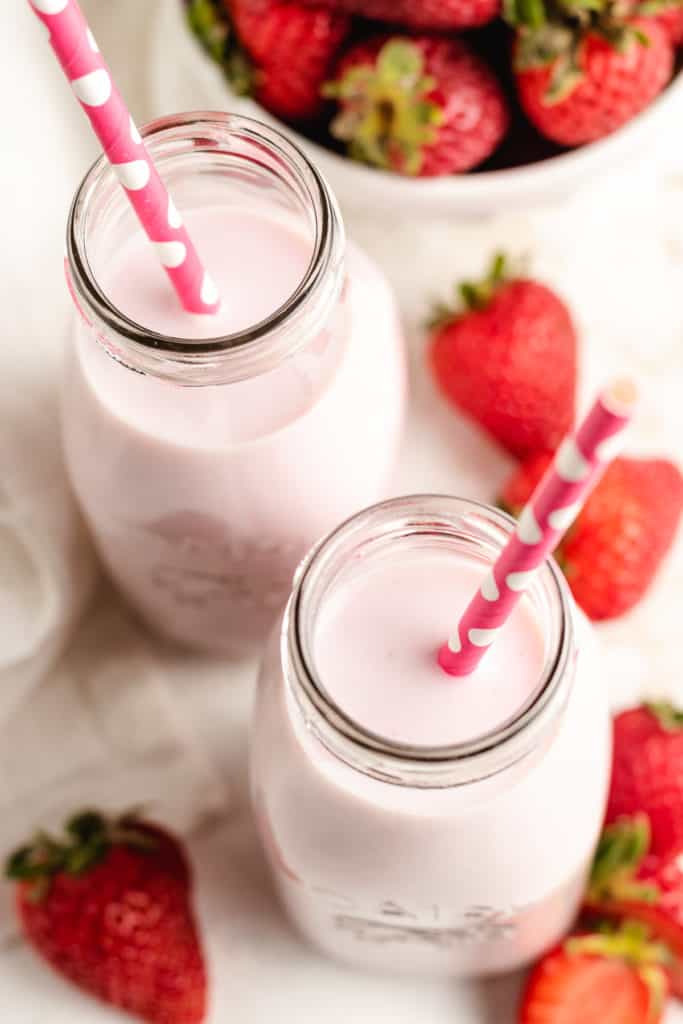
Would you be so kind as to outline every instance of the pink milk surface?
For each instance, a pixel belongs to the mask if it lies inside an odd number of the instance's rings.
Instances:
[[[303,277],[312,256],[311,241],[284,223],[252,209],[204,207],[191,212],[186,217],[193,239],[201,240],[201,257],[218,287],[222,300],[221,308],[216,316],[190,314],[183,309],[169,288],[167,277],[149,250],[149,244],[141,234],[133,235],[122,248],[116,261],[109,261],[99,269],[100,282],[112,302],[130,318],[158,333],[179,337],[201,339],[230,334],[253,326],[271,315],[293,294]]]
[[[527,598],[520,601],[505,628],[473,674],[461,679],[450,678],[437,666],[436,653],[482,581],[485,570],[454,555],[437,552],[417,552],[377,563],[356,573],[325,602],[316,635],[314,657],[318,678],[334,702],[367,730],[394,741],[423,746],[447,745],[476,739],[514,717],[533,694],[541,679],[545,655],[541,626]]]
[[[383,275],[363,253],[349,245],[344,295],[333,317],[294,354],[266,372],[225,385],[188,387],[137,373],[110,358],[79,319],[65,375],[64,440],[70,476],[103,561],[123,592],[151,625],[170,638],[208,650],[238,654],[257,650],[286,600],[296,565],[313,543],[343,519],[386,494],[398,450],[405,405],[405,370],[399,325],[392,295]],[[187,210],[187,225],[222,295],[222,308],[216,317],[192,315],[181,310],[142,233],[126,234],[114,254],[92,259],[100,286],[125,314],[150,329],[188,338],[219,335],[252,326],[275,312],[299,286],[311,258],[311,239],[296,229],[276,207],[227,204]]]

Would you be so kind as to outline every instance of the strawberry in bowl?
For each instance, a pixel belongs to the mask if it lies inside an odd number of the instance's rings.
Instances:
[[[255,98],[274,114],[295,121],[316,116],[323,104],[323,85],[332,71],[335,59],[351,27],[348,17],[320,7],[308,7],[299,3],[274,3],[270,0],[226,0],[226,6],[241,44],[253,63],[252,86]]]
[[[349,155],[366,163],[409,175],[434,176],[465,171],[479,164],[493,152],[505,135],[509,122],[507,102],[496,79],[484,62],[459,39],[417,36],[409,40],[401,37],[378,37],[359,44],[347,52],[338,66],[335,80],[326,84],[323,94],[337,100],[339,110],[329,127],[333,136],[347,143]]]
[[[577,91],[571,102],[581,105],[594,86],[593,69],[621,84],[630,77],[632,86],[628,101],[593,118],[590,143],[559,135],[553,124],[563,111],[546,109],[548,68],[536,63],[529,70],[541,114],[531,116],[522,99],[523,70],[515,66],[527,28],[511,1],[502,5],[496,0],[274,0],[159,0],[150,65],[150,96],[157,109],[226,109],[270,123],[292,137],[327,177],[343,207],[390,219],[399,208],[412,217],[447,216],[465,219],[550,205],[653,148],[656,141],[672,135],[683,113],[683,76],[677,74],[683,55],[678,50],[672,74],[671,58],[679,33],[683,0],[626,0],[620,17],[652,24],[658,60],[645,53],[637,24],[629,58],[617,47],[607,60],[586,63],[582,86],[570,75]],[[386,75],[374,75],[368,98],[368,66],[377,71],[377,41],[382,38],[417,50],[423,65],[419,74],[413,57],[398,103],[395,88],[387,105],[372,102],[386,87]],[[595,30],[593,14],[580,60],[607,41]],[[561,6],[552,0],[542,9],[546,25],[556,23]],[[636,56],[643,64],[642,75],[624,69]],[[188,21],[204,52],[187,30]],[[358,93],[362,69],[366,80]],[[431,159],[441,150],[446,159]],[[477,72],[462,73],[466,64]],[[438,83],[443,71],[446,89]],[[457,127],[458,145],[451,138]],[[434,78],[431,91],[424,83]]]
[[[674,53],[672,41],[664,26],[654,19],[620,14],[617,3],[599,0],[588,9],[585,4],[568,0],[555,12],[548,14],[542,3],[527,5],[521,0],[508,17],[517,30],[514,54],[514,65],[520,102],[527,116],[543,135],[565,146],[576,146],[601,139],[626,123],[648,106],[667,84],[673,71]]]
[[[459,30],[485,25],[500,13],[500,0],[422,0],[418,3],[413,0],[304,0],[311,5],[321,5],[337,11],[343,11],[368,18],[402,25],[414,30]]]

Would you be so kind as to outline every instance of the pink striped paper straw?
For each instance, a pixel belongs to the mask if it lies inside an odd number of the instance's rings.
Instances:
[[[472,599],[452,636],[439,652],[439,664],[449,675],[462,676],[470,674],[493,642],[540,566],[553,551],[575,518],[611,460],[621,447],[623,431],[632,416],[636,395],[635,387],[628,381],[620,381],[608,388],[600,395],[574,435],[565,439],[521,515],[516,528],[479,590]]]
[[[220,303],[216,286],[205,270],[176,208],[152,161],[135,124],[100,52],[94,37],[76,0],[29,0],[30,5],[48,30],[52,47],[101,144],[184,308],[190,313],[215,314]]]

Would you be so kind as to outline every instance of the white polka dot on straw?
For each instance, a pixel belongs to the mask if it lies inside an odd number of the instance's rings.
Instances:
[[[573,522],[580,510],[580,506],[577,502],[573,504],[558,508],[549,513],[548,518],[549,525],[554,529],[562,532],[566,531]]]
[[[216,313],[220,303],[217,288],[208,277],[195,248],[159,174],[150,158],[140,134],[109,71],[77,0],[29,0],[30,5],[49,34],[53,49],[77,97],[86,113],[148,237],[155,245],[157,253],[184,308],[191,313]]]
[[[520,592],[524,590],[529,586],[535,575],[536,570],[531,570],[521,571],[508,573],[505,581],[508,588],[516,592]]]
[[[457,632],[448,639],[448,646],[449,650],[453,653],[459,653],[462,648],[460,638]]]
[[[129,191],[139,191],[145,188],[150,181],[151,169],[146,160],[136,160],[125,163],[112,165],[114,170],[122,185]]]
[[[108,102],[112,93],[112,83],[109,75],[104,69],[97,69],[72,81],[72,88],[78,99],[87,107],[99,107]]]
[[[30,0],[31,4],[37,12],[49,15],[54,15],[60,13],[65,10],[70,0]]]
[[[156,249],[162,264],[167,268],[173,269],[182,265],[186,258],[187,252],[185,245],[183,243],[174,241],[168,242],[157,242],[153,243]]]
[[[625,439],[622,433],[608,438],[597,447],[596,454],[599,459],[604,462],[609,462],[620,453],[623,448]]]
[[[217,288],[213,280],[207,272],[202,283],[201,294],[202,301],[208,305],[212,305],[217,299],[218,293]]]
[[[138,129],[131,115],[129,119],[129,129],[131,138],[134,144],[138,145],[142,142],[142,138]]]
[[[520,540],[523,544],[532,546],[538,544],[542,539],[542,532],[540,527],[530,506],[527,506],[520,517],[517,527],[517,533]]]
[[[484,599],[488,601],[494,601],[498,600],[500,593],[495,578],[491,572],[485,578],[481,586],[481,594]]]
[[[470,643],[478,647],[483,648],[490,646],[493,642],[498,632],[498,629],[489,629],[473,628],[468,631],[468,636]]]
[[[579,450],[574,439],[570,437],[563,442],[556,456],[556,469],[559,476],[567,482],[577,482],[585,478],[590,471],[590,464],[584,457]]]
[[[182,219],[174,203],[172,198],[169,198],[167,217],[168,223],[171,228],[179,228],[182,224]]]
[[[533,583],[537,571],[554,549],[604,471],[607,463],[602,457],[605,451],[614,452],[631,417],[635,399],[635,388],[620,381],[599,397],[574,435],[565,440],[523,511],[516,526],[491,570],[470,602],[451,637],[439,650],[439,665],[451,676],[464,676],[472,672],[511,614],[517,602]],[[494,595],[492,581],[499,594]]]

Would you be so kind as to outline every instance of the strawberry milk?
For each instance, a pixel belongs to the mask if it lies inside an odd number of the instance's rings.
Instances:
[[[208,114],[205,121],[158,127],[149,141],[168,177],[192,237],[219,288],[223,304],[216,318],[184,313],[103,168],[93,171],[82,188],[91,211],[72,218],[71,278],[81,315],[68,361],[64,425],[65,446],[71,478],[100,553],[112,577],[149,623],[171,638],[209,650],[246,653],[259,644],[286,600],[294,569],[310,545],[338,521],[382,494],[387,486],[399,444],[405,398],[405,374],[399,329],[392,294],[377,268],[355,247],[346,248],[334,201],[314,169],[276,133],[244,119]],[[79,265],[79,244],[90,260],[87,272]]]
[[[295,925],[321,950],[356,965],[415,972],[472,975],[508,970],[526,964],[563,933],[575,915],[602,818],[609,768],[609,722],[591,635],[555,566],[546,565],[473,675],[459,680],[444,675],[435,656],[505,541],[511,524],[496,510],[455,499],[420,497],[389,502],[360,514],[331,536],[311,557],[299,577],[285,617],[282,647],[276,633],[264,659],[253,730],[252,759],[253,794],[259,827],[281,897]]]

